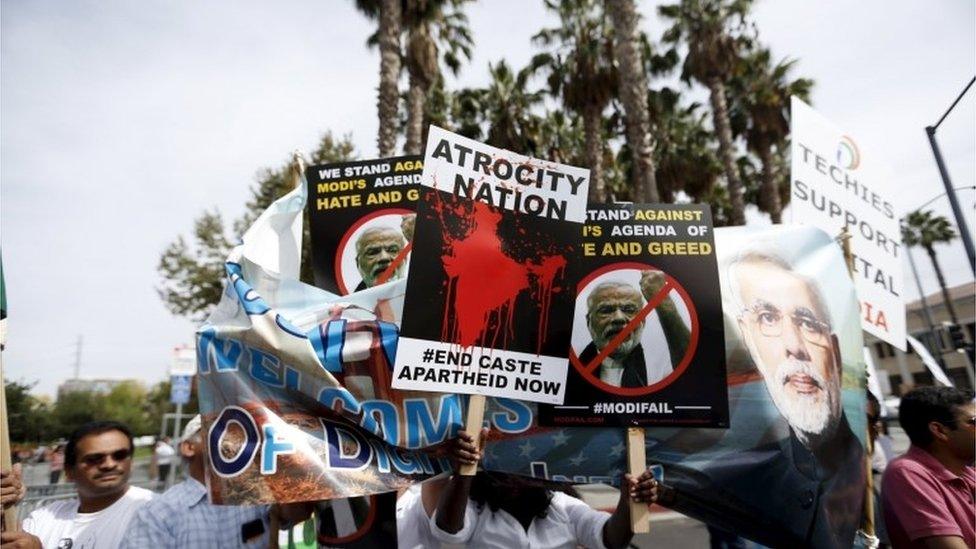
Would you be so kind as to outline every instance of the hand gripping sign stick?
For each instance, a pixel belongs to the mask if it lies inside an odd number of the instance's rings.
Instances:
[[[866,437],[866,451],[865,456],[866,484],[864,498],[864,533],[875,541],[873,546],[877,546],[877,539],[875,535],[874,510],[872,456],[874,450],[871,438],[871,430],[872,426],[868,423]],[[838,237],[849,274],[853,279],[854,267],[854,260],[850,244],[851,236],[846,224]]]
[[[485,395],[470,395],[465,425],[465,431],[473,437],[473,441],[476,447],[482,448],[481,433],[484,418],[485,402]],[[477,473],[478,462],[471,464],[461,464],[458,473],[462,476],[473,476]]]
[[[646,469],[645,430],[640,427],[627,427],[627,446],[628,468],[631,477],[638,478]],[[629,501],[630,509],[631,529],[634,534],[649,533],[650,529],[650,512],[648,504],[631,500]]]
[[[6,386],[5,386],[0,391],[0,427],[2,427],[0,434],[0,468],[5,471],[12,471],[11,449],[9,437],[9,427],[7,411]],[[19,528],[17,523],[16,506],[12,506],[8,509],[3,511],[2,520],[2,531],[16,532]],[[2,352],[0,352],[0,379],[2,379]]]

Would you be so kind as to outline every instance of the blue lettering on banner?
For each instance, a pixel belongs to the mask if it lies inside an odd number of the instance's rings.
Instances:
[[[406,447],[413,449],[435,444],[455,435],[460,428],[462,418],[459,395],[446,395],[440,399],[440,408],[435,425],[433,416],[427,401],[423,399],[404,399],[404,408],[408,430],[407,435]]]
[[[270,424],[263,425],[264,441],[262,449],[261,474],[274,474],[277,470],[277,459],[278,455],[287,454],[293,454],[295,451],[295,445],[286,439],[283,440],[279,438],[277,430],[274,425]]]
[[[392,372],[396,354],[399,336],[397,326],[392,323],[384,321],[378,321],[378,326],[380,337],[381,346],[388,365]]]
[[[277,357],[258,349],[250,348],[249,351],[251,362],[250,374],[256,380],[267,385],[280,388],[285,386],[281,374],[281,366]]]
[[[227,262],[225,265],[225,270],[231,281],[234,289],[243,308],[248,315],[262,315],[269,311],[270,307],[263,300],[243,278],[241,266],[235,263]]]
[[[397,409],[391,402],[382,400],[369,400],[362,403],[362,411],[364,418],[362,423],[364,428],[368,429],[385,440],[395,444],[399,441],[399,421]],[[365,420],[368,416],[373,422],[371,423]],[[375,430],[370,428],[368,425],[375,425]]]
[[[228,406],[223,409],[217,419],[212,425],[208,437],[209,458],[213,469],[221,477],[230,477],[237,476],[249,466],[257,452],[260,436],[256,423],[250,414],[245,410],[236,406]],[[232,422],[236,424],[243,430],[244,440],[235,456],[229,459],[225,458],[221,450],[222,440]]]
[[[525,431],[530,428],[533,417],[532,410],[524,402],[506,398],[500,398],[496,397],[495,400],[499,406],[505,410],[504,412],[496,412],[492,413],[490,418],[492,422],[499,431],[506,433],[520,433]]]
[[[242,351],[242,345],[236,341],[217,338],[215,328],[209,327],[200,331],[197,346],[197,361],[201,375],[209,373],[212,367],[218,372],[228,372],[237,370]]]
[[[326,455],[326,467],[359,470],[366,468],[372,460],[372,449],[367,440],[356,432],[320,418],[328,448]],[[347,445],[342,443],[344,439],[355,444],[355,450],[351,453],[346,452]]]
[[[325,335],[323,339],[324,347],[324,353],[320,360],[327,371],[334,373],[338,373],[343,371],[342,351],[345,343],[345,336],[346,320],[342,319],[330,321],[326,324]]]

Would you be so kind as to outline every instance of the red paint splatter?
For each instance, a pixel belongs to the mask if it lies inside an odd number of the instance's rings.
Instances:
[[[514,338],[514,318],[516,301],[522,292],[529,291],[539,308],[539,321],[536,353],[540,355],[548,324],[548,316],[552,294],[561,290],[553,284],[566,267],[566,259],[561,255],[540,256],[538,262],[521,262],[505,254],[498,230],[503,215],[482,202],[473,202],[473,210],[456,202],[454,208],[437,202],[434,208],[440,215],[442,227],[447,216],[463,219],[461,237],[455,237],[444,230],[445,245],[442,263],[447,274],[442,340],[468,347],[475,345],[492,348],[506,348],[510,339]]]

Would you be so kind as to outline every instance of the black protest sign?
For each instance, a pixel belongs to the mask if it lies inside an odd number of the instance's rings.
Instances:
[[[567,265],[580,254],[573,245],[584,218],[588,171],[522,156],[431,127],[416,223],[415,236],[392,386],[401,389],[453,392],[557,403],[563,401],[576,281],[567,277]]]
[[[317,540],[320,547],[330,547],[354,549],[380,547],[394,547],[397,543],[396,508],[397,492],[387,492],[374,495],[340,499],[325,500],[316,503],[316,511],[318,528]]]
[[[334,293],[345,295],[404,275],[413,227],[413,217],[419,195],[418,183],[422,169],[421,156],[404,156],[394,158],[367,160],[315,166],[305,169],[308,188],[308,207],[312,249],[311,258],[315,285]]]
[[[728,416],[723,319],[710,212],[706,205],[593,205],[579,234],[579,255],[571,264],[578,284],[566,396],[561,406],[539,406],[540,426],[613,426],[620,425],[728,427]]]

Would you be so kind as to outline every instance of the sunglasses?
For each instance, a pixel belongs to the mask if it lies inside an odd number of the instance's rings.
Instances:
[[[114,452],[108,453],[97,453],[89,454],[81,458],[81,461],[85,464],[92,467],[100,465],[105,462],[106,458],[111,457],[114,462],[120,462],[129,459],[132,453],[130,449],[121,449]]]

